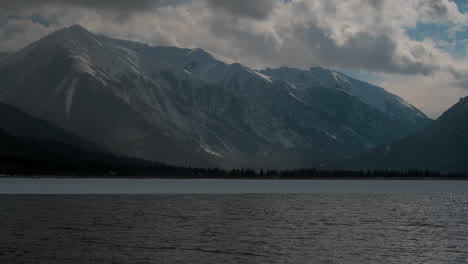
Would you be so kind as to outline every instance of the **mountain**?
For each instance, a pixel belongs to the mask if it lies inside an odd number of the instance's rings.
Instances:
[[[0,60],[0,100],[54,124],[118,154],[182,165],[216,166],[231,167],[241,166],[258,167],[297,167],[312,166],[324,161],[351,157],[374,146],[400,138],[423,128],[430,120],[416,109],[397,97],[386,93],[383,89],[353,80],[353,87],[314,82],[305,89],[266,71],[258,72],[238,63],[230,63],[201,49],[184,49],[173,47],[156,47],[94,34],[79,26],[73,26],[55,32]],[[376,105],[379,100],[385,105],[385,109]]]
[[[83,150],[95,152],[106,152],[103,148],[89,142],[67,131],[66,131],[51,123],[34,117],[11,106],[0,102],[0,130],[10,135],[21,138],[28,138],[47,141],[54,141],[70,145]]]
[[[69,173],[75,175],[86,172],[101,173],[107,173],[111,171],[125,170],[134,173],[143,169],[153,168],[152,172],[170,169],[158,164],[140,160],[114,156],[106,153],[103,149],[52,124],[34,117],[4,103],[0,103],[0,174],[46,174],[53,173],[63,175]]]
[[[387,114],[392,118],[402,123],[408,123],[408,126],[403,125],[404,129],[414,129],[411,131],[406,131],[403,133],[411,134],[418,131],[430,123],[426,115],[413,106],[409,104],[396,95],[392,94],[381,88],[350,77],[337,71],[316,67],[309,70],[302,70],[286,67],[274,69],[267,68],[261,71],[262,73],[287,82],[297,88],[303,90],[312,89],[318,86],[337,89],[346,92],[355,96],[364,102],[378,109]],[[395,134],[396,138],[401,137],[401,134]]]
[[[5,57],[10,53],[6,52],[0,52],[0,60],[4,57]]]
[[[143,170],[151,169],[155,172],[167,169],[162,165],[141,160],[115,156],[103,153],[93,152],[88,152],[83,149],[54,140],[42,140],[34,138],[13,136],[0,128],[0,174],[15,175],[47,175],[51,174],[56,175],[94,175],[115,172],[119,172],[128,175]]]
[[[464,97],[440,117],[417,134],[409,136],[392,144],[385,144],[367,152],[357,159],[349,162],[343,166],[355,169],[400,169],[404,170],[413,169],[425,169],[458,172],[468,171],[468,97]]]

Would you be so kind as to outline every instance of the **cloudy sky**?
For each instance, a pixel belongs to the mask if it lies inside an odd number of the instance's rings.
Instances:
[[[338,69],[348,74],[381,86],[401,96],[434,118],[468,93],[468,0],[283,0],[130,0],[0,0],[0,51],[14,51],[54,30],[75,24],[80,24],[91,31],[115,37],[139,41],[154,45],[171,45],[190,48],[199,47],[254,68],[289,66],[305,69],[316,66]]]

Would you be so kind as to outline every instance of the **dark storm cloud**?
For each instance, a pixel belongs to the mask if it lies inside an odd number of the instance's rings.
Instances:
[[[260,19],[266,18],[274,8],[278,1],[278,0],[225,0],[207,0],[210,6],[222,9],[236,16],[241,16]]]
[[[158,7],[170,5],[175,5],[184,1],[182,0],[112,0],[0,0],[0,7],[1,5],[0,13],[6,13],[17,12],[23,10],[27,10],[32,8],[50,6],[58,6],[81,7],[95,9],[102,9],[126,11],[138,11],[149,10]]]
[[[183,3],[190,2],[190,0],[40,0],[0,0],[0,5],[2,8],[3,12],[14,11],[40,6],[50,5],[59,6],[71,6],[95,9],[104,9],[126,11],[141,11],[150,10],[154,8],[172,5],[178,5]],[[279,0],[257,0],[253,1],[249,0],[206,0],[211,7],[223,9],[234,15],[256,18],[265,18],[271,11]]]
[[[428,36],[423,39],[413,39],[407,33],[409,28],[416,29],[418,24],[450,26],[449,31],[454,35],[468,27],[468,13],[460,12],[456,2],[448,0],[248,0],[0,0],[0,51],[15,51],[47,34],[63,27],[79,24],[93,32],[117,38],[134,40],[154,45],[165,45],[191,48],[199,47],[255,68],[282,66],[305,68],[318,66],[375,72],[406,78],[407,82],[400,81],[401,86],[415,87],[419,85],[433,87],[433,91],[446,86],[468,88],[468,61],[466,57],[456,58],[448,51],[440,48],[437,36]],[[422,84],[420,80],[432,80]]]
[[[112,9],[135,10],[145,10],[145,9],[157,7],[179,3],[181,1],[161,0],[59,0],[61,1],[53,0],[48,0],[60,4],[66,4],[85,7],[92,8]]]
[[[449,71],[458,78],[466,72],[460,63],[428,41],[411,40],[405,33],[405,28],[413,27],[419,23],[458,23],[461,28],[467,24],[468,18],[459,12],[455,4],[447,0],[326,0],[170,0],[0,0],[0,17],[6,12],[14,18],[0,26],[0,50],[15,50],[35,39],[38,34],[45,34],[65,26],[80,24],[95,32],[117,37],[146,42],[155,45],[170,45],[188,47],[202,47],[254,67],[289,65],[304,68],[312,66],[337,67],[349,69],[363,69],[367,71],[410,75],[414,74],[429,75],[440,70]],[[44,25],[31,17],[37,14],[52,26]]]

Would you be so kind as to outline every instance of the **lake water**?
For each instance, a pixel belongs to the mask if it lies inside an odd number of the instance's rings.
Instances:
[[[468,181],[418,180],[222,180],[202,179],[198,180],[172,179],[55,179],[49,178],[41,179],[19,178],[0,178],[0,194],[234,194],[267,193],[283,194],[322,193],[326,194],[333,193],[452,193],[468,193]]]
[[[460,181],[225,181],[199,180],[100,180],[0,179],[0,236],[0,263],[468,263],[468,190],[466,182]],[[64,193],[108,193],[82,195]]]

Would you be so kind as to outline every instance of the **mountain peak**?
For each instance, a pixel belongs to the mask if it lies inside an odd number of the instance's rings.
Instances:
[[[50,50],[59,47],[65,48],[73,53],[80,55],[90,52],[88,51],[93,47],[102,46],[100,37],[89,31],[83,27],[79,25],[74,25],[72,26],[63,28],[54,32],[38,41],[37,42],[46,49]]]
[[[193,58],[197,58],[214,59],[212,55],[208,52],[201,48],[194,48],[189,51],[186,56],[189,57]]]
[[[201,48],[193,48],[195,49],[191,49],[191,52],[190,50],[189,54],[192,53],[200,53],[209,54],[208,52]]]
[[[36,41],[31,43],[21,50],[10,54],[12,56],[7,56],[0,54],[3,58],[1,59],[2,63],[8,63],[12,61],[26,59],[30,65],[31,63],[36,60],[42,63],[46,58],[51,56],[66,49],[69,53],[78,54],[85,52],[86,48],[83,48],[94,44],[99,45],[97,36],[80,25],[75,25],[63,28],[55,31],[47,35]]]
[[[90,32],[87,29],[78,24],[73,25],[68,27],[66,27],[66,29],[76,31],[83,31]]]
[[[201,48],[194,48],[187,53],[187,58],[197,59],[200,60],[200,59],[214,63],[215,62],[219,62],[227,64],[233,64],[234,62],[229,59],[211,52],[203,49]]]
[[[87,35],[85,36],[90,36],[94,35],[93,33],[89,31],[85,28],[80,25],[76,24],[77,25],[74,25],[60,29],[50,35],[66,35],[71,36],[69,35],[76,36],[82,36]]]
[[[310,71],[325,71],[329,72],[331,71],[330,69],[326,69],[318,66],[316,67],[312,67],[311,66]]]

